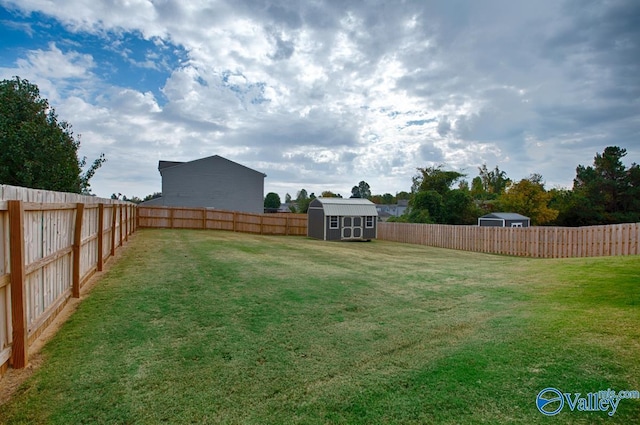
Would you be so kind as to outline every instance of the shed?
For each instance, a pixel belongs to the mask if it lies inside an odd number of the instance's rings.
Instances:
[[[530,218],[516,213],[495,212],[484,215],[478,218],[478,226],[497,227],[530,227]]]
[[[378,214],[375,204],[366,199],[356,198],[316,198],[309,204],[308,215],[308,228],[307,235],[316,239],[329,240],[370,240],[377,237],[377,224]]]

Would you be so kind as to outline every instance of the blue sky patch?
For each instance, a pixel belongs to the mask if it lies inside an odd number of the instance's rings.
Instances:
[[[161,106],[166,100],[161,90],[172,71],[187,59],[187,51],[182,47],[169,43],[165,40],[154,39],[146,40],[140,32],[129,32],[121,33],[109,32],[98,34],[70,31],[58,21],[40,13],[33,13],[29,16],[10,11],[0,6],[0,60],[6,64],[32,50],[49,50],[51,42],[64,53],[73,52],[91,56],[95,64],[93,72],[101,78],[122,87],[131,88],[144,92],[151,91]]]

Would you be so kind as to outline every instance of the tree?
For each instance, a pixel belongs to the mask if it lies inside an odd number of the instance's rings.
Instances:
[[[321,193],[321,197],[328,198],[341,198],[343,197],[339,194],[336,194],[331,191],[324,191]]]
[[[481,192],[481,197],[475,199],[495,199],[505,192],[511,181],[510,179],[506,177],[506,172],[500,170],[497,165],[494,170],[489,171],[484,163],[482,167],[478,167],[480,180],[481,180],[483,192]]]
[[[288,193],[286,193],[285,198],[285,203],[287,203],[288,204],[292,202],[292,199],[290,194]]]
[[[558,221],[564,224],[577,226],[584,225],[609,224],[640,221],[640,168],[635,162],[627,169],[622,162],[622,158],[626,156],[626,149],[615,146],[608,146],[602,154],[596,153],[593,166],[587,166],[579,165],[576,169],[576,176],[574,180],[573,191],[570,201],[566,203],[566,209],[562,210]]]
[[[86,158],[78,159],[77,152],[80,146],[80,136],[74,137],[71,125],[65,121],[59,121],[54,109],[50,107],[48,101],[40,97],[38,86],[16,76],[14,79],[0,81],[0,183],[40,189],[78,193],[90,193],[90,180],[105,160],[102,153],[83,174],[82,168],[86,166]]]
[[[352,191],[352,195],[351,198],[362,198],[367,199],[371,198],[371,192],[370,187],[368,183],[364,181],[360,181],[358,185],[353,187],[351,193]]]
[[[503,211],[515,212],[530,217],[532,225],[541,225],[548,224],[557,218],[559,211],[549,207],[553,194],[545,191],[541,176],[538,174],[533,174],[529,178],[523,179],[511,186],[499,199],[498,204]]]
[[[269,192],[266,196],[264,200],[264,208],[271,209],[276,209],[276,210],[280,208],[281,202],[280,198],[278,194],[273,192]]]
[[[152,194],[148,195],[144,197],[142,201],[144,202],[145,201],[162,197],[162,193],[160,192],[155,192]]]
[[[413,222],[455,224],[469,224],[475,222],[477,216],[477,212],[467,186],[463,185],[456,189],[450,188],[465,175],[455,171],[442,170],[441,166],[436,167],[418,168],[419,174],[413,177],[412,192],[409,202],[410,207],[407,216],[408,221]]]
[[[411,193],[405,191],[401,191],[396,193],[396,200],[409,200],[411,197]]]
[[[395,197],[391,194],[390,193],[386,193],[382,195],[379,194],[370,196],[370,200],[374,203],[376,204],[389,205],[394,204],[397,202]]]
[[[296,200],[296,212],[301,213],[307,213],[310,202],[316,197],[314,195],[313,198],[312,198],[308,196],[307,191],[303,188],[298,192]]]

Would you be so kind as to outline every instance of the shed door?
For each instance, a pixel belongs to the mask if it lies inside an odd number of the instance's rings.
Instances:
[[[342,230],[342,239],[349,239],[358,238],[358,239],[362,238],[363,226],[363,217],[343,217]]]

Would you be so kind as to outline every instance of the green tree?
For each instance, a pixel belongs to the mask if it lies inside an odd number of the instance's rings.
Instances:
[[[358,185],[353,187],[351,191],[352,193],[351,199],[352,198],[362,198],[367,199],[371,198],[371,191],[370,186],[367,182],[363,181],[360,181]]]
[[[79,136],[74,137],[71,125],[65,121],[59,121],[54,109],[50,107],[48,101],[40,97],[38,86],[16,76],[14,79],[0,81],[0,184],[6,184],[40,189],[79,193],[90,193],[90,180],[105,160],[103,153],[83,174],[82,168],[86,166],[86,158],[78,159],[77,152],[81,143]]]
[[[397,202],[395,197],[391,194],[390,193],[386,193],[382,195],[379,194],[370,196],[370,199],[373,203],[378,204],[387,205],[394,204]]]
[[[543,225],[551,223],[557,218],[559,211],[549,206],[554,194],[547,192],[544,188],[544,184],[542,178],[539,174],[534,174],[528,178],[520,180],[518,183],[510,186],[507,190],[499,199],[498,204],[502,210],[521,214],[530,217],[532,225]]]
[[[505,192],[507,188],[511,183],[510,179],[506,177],[506,172],[500,170],[497,165],[494,170],[488,170],[486,164],[484,164],[478,168],[483,191],[480,193],[481,197],[475,199],[495,199]]]
[[[315,197],[314,195],[312,199],[308,194],[307,191],[303,188],[298,192],[296,200],[296,212],[306,214],[308,211],[309,204]]]
[[[396,193],[396,201],[399,200],[409,200],[411,197],[411,193],[405,191],[401,191]]]
[[[159,198],[163,195],[162,194],[161,192],[153,192],[155,193],[145,196],[142,200],[143,202],[146,201],[153,199]]]
[[[339,194],[336,194],[331,191],[324,191],[321,193],[321,197],[328,198],[339,198],[343,197]]]
[[[418,168],[419,174],[413,177],[412,192],[406,219],[411,222],[455,224],[469,224],[475,222],[478,215],[467,185],[462,185],[456,189],[450,188],[465,175],[455,171],[444,171],[440,165],[436,167]]]
[[[264,200],[264,208],[273,209],[278,209],[280,208],[281,202],[280,198],[278,194],[273,192],[269,192],[266,196]]]
[[[626,156],[626,149],[615,146],[610,146],[605,148],[602,154],[597,152],[592,166],[579,165],[576,169],[576,175],[573,186],[573,192],[563,205],[558,222],[560,224],[576,226],[583,225],[609,224],[640,221],[640,168],[635,162],[627,169],[622,162],[622,158]]]

